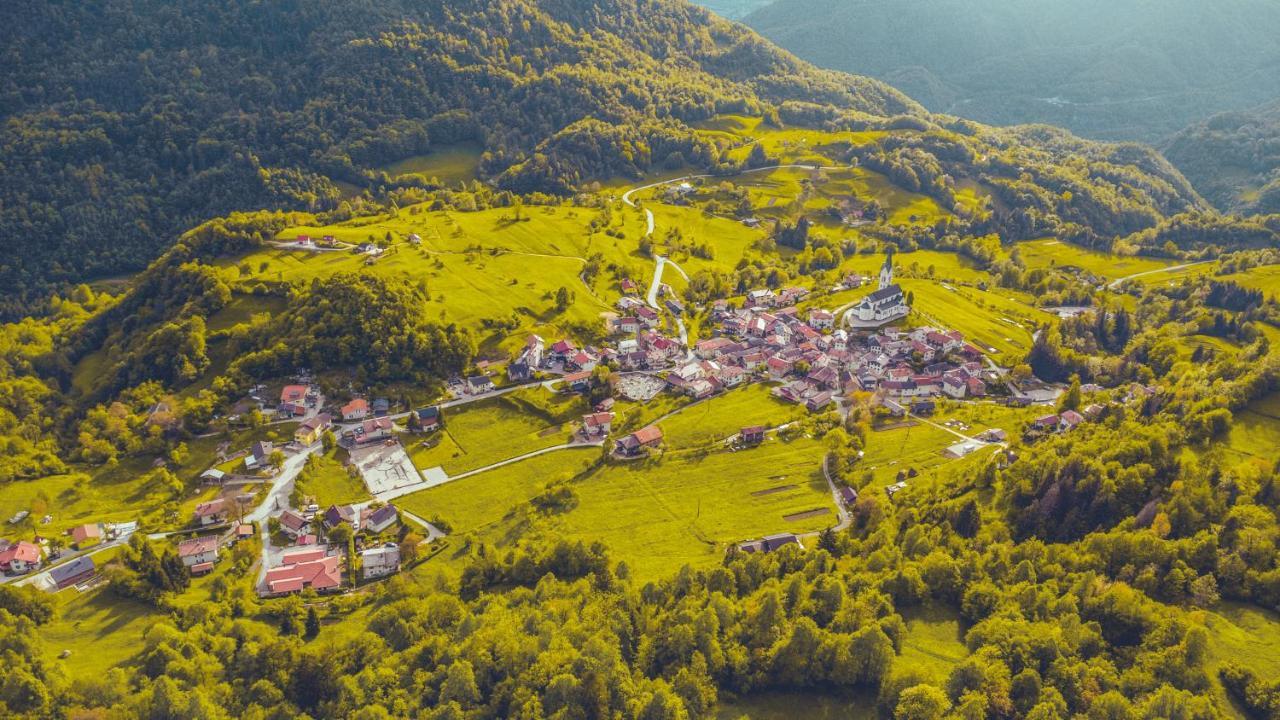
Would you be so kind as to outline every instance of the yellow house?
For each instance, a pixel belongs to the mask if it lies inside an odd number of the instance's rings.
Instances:
[[[300,444],[310,446],[319,440],[325,431],[331,427],[332,423],[330,416],[326,413],[322,413],[303,422],[295,432],[294,436],[294,440]]]

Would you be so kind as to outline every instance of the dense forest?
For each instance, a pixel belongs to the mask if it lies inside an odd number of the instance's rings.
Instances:
[[[1064,3],[1047,0],[1014,0],[994,4],[980,0],[916,0],[889,3],[866,0],[776,0],[740,19],[779,45],[820,66],[867,75],[889,82],[934,111],[954,114],[997,125],[1049,123],[1092,138],[1154,142],[1215,113],[1252,107],[1280,96],[1280,77],[1274,72],[1280,51],[1274,39],[1280,30],[1280,8],[1267,0],[1227,0],[1211,3],[1183,0],[1156,3],[1145,0],[1092,0]]]
[[[261,208],[324,210],[338,208],[346,192],[376,191],[386,179],[379,166],[460,140],[478,141],[485,149],[482,173],[519,189],[559,189],[590,176],[633,175],[669,158],[704,165],[711,161],[685,125],[715,114],[801,98],[876,116],[919,111],[919,106],[883,84],[811,68],[750,33],[683,2],[418,2],[387,0],[335,3],[298,0],[281,3],[95,0],[89,2],[5,3],[0,12],[5,71],[0,81],[0,233],[7,259],[0,267],[9,316],[21,315],[29,299],[53,284],[142,269],[188,227],[235,210]],[[626,151],[605,153],[573,135],[619,136]]]
[[[1223,211],[1266,214],[1280,213],[1280,104],[1273,103],[1253,110],[1223,113],[1186,128],[1163,143],[1161,150],[1196,187],[1207,198]]]

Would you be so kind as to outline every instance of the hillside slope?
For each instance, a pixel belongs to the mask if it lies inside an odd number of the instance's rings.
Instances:
[[[996,124],[1048,122],[1097,139],[1155,141],[1215,112],[1248,108],[1280,95],[1280,45],[1274,41],[1280,29],[1280,5],[1266,0],[1225,0],[1208,4],[1191,0],[1085,0],[1065,4],[1048,0],[1012,0],[996,4],[971,0],[907,0],[891,3],[862,0],[777,0],[742,20],[785,48],[819,65],[884,79],[933,109]]]
[[[377,168],[448,142],[473,139],[485,147],[481,172],[493,178],[528,159],[541,142],[588,117],[602,122],[588,134],[612,136],[561,151],[553,169],[525,168],[526,180],[510,180],[516,188],[562,190],[564,180],[638,173],[675,152],[706,163],[685,124],[719,112],[753,110],[761,104],[803,99],[879,116],[919,112],[919,106],[882,83],[813,69],[758,37],[681,1],[666,0],[447,2],[360,0],[349,2],[206,0],[63,1],[0,6],[0,159],[0,236],[7,259],[0,267],[0,284],[11,290],[4,309],[11,316],[25,309],[20,299],[53,283],[141,269],[188,226],[235,209],[265,207],[324,210],[384,180]],[[615,152],[619,144],[645,152]]]
[[[1280,213],[1280,102],[1248,111],[1223,113],[1184,129],[1165,142],[1162,147],[1163,152],[1188,178],[1206,198],[1225,211],[1249,213]]]

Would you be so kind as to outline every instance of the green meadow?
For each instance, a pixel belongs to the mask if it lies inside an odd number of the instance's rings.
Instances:
[[[1019,243],[1016,246],[1028,268],[1077,268],[1104,279],[1113,280],[1134,274],[1153,271],[1177,264],[1175,261],[1137,256],[1122,257],[1109,253],[1092,250],[1054,239],[1044,239]]]
[[[482,150],[480,144],[470,143],[458,143],[437,148],[425,155],[415,156],[393,163],[382,168],[391,178],[414,177],[427,181],[434,178],[448,185],[475,180]]]
[[[672,449],[685,449],[715,445],[737,434],[743,426],[764,425],[772,428],[797,419],[808,413],[803,406],[782,401],[771,396],[772,386],[764,383],[755,383],[732,390],[711,400],[692,405],[660,422],[659,427],[663,430],[665,444]]]
[[[447,474],[454,475],[473,470],[544,448],[562,444],[569,440],[572,427],[589,408],[577,395],[559,395],[553,405],[543,396],[551,394],[538,386],[531,390],[523,390],[443,411],[445,428],[430,435],[404,437],[406,448],[418,469],[442,467]]]

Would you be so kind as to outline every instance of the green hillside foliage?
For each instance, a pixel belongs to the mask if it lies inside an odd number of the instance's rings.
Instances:
[[[906,92],[933,111],[954,114],[993,124],[1049,123],[1094,139],[1155,141],[1217,112],[1249,108],[1280,96],[1280,78],[1274,71],[1280,52],[1274,38],[1280,30],[1280,8],[1267,0],[1228,0],[1221,2],[1126,0],[1088,0],[1066,3],[1049,0],[1012,0],[995,4],[981,0],[912,0],[888,3],[875,0],[775,0],[742,20],[786,49],[818,65],[879,78]]]
[[[1247,213],[1280,213],[1280,104],[1272,104],[1254,110],[1223,113],[1186,128],[1163,143],[1162,152],[1179,168],[1204,196],[1224,211]]]
[[[186,228],[233,210],[263,208],[334,210],[347,196],[397,183],[431,184],[430,178],[389,178],[381,167],[464,140],[483,146],[479,173],[521,189],[561,190],[587,176],[633,175],[673,156],[705,166],[713,159],[684,125],[719,112],[753,110],[766,103],[802,98],[882,117],[920,108],[886,85],[810,68],[759,38],[682,2],[535,3],[529,0],[495,3],[364,0],[348,3],[131,0],[125,3],[73,2],[6,4],[0,11],[6,71],[0,81],[0,232],[7,261],[0,266],[9,315],[21,314],[24,294],[57,283],[141,269]]]

